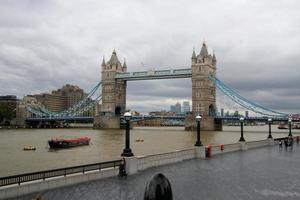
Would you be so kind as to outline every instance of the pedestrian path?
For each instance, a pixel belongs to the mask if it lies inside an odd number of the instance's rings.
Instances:
[[[178,163],[152,168],[124,178],[116,177],[81,184],[63,188],[47,191],[41,193],[43,200],[63,199],[70,200],[82,200],[86,199],[91,200],[142,200],[147,181],[154,175],[158,173],[162,173],[170,180],[175,200],[200,200],[202,199],[235,200],[246,199],[244,200],[283,199],[291,200],[296,199],[300,199],[300,147],[295,144],[293,150],[279,149],[277,145],[268,147],[219,155],[207,160],[195,159]],[[38,194],[34,194],[18,199],[33,199]]]

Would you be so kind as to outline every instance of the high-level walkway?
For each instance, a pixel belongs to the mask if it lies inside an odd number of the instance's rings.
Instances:
[[[295,144],[293,150],[279,150],[278,145],[250,150],[224,154],[215,156],[211,159],[206,160],[196,159],[149,169],[134,175],[123,178],[115,177],[54,190],[43,192],[41,194],[44,200],[61,199],[84,200],[82,199],[97,200],[143,200],[143,196],[146,183],[151,177],[157,173],[163,173],[168,177],[171,183],[175,200],[199,200],[203,199],[230,200],[240,200],[287,199],[291,200],[300,198],[300,147]],[[33,194],[20,199],[33,199],[37,194]]]

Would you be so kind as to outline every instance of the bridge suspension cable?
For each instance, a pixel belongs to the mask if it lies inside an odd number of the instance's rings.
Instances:
[[[215,84],[224,94],[230,98],[235,102],[245,108],[257,113],[267,116],[274,117],[278,117],[287,116],[288,114],[286,113],[275,111],[253,102],[249,100],[242,96],[232,89],[226,85],[221,81],[215,77],[213,76],[209,76],[208,78],[215,83]]]
[[[55,113],[48,110],[44,107],[42,106],[33,106],[27,105],[26,108],[27,111],[41,117],[49,117],[53,118],[58,117],[77,116],[90,109],[91,108],[98,102],[102,99],[102,94],[98,95],[95,100],[92,100],[92,97],[100,87],[102,84],[102,82],[99,82],[87,95],[76,104],[66,110],[63,111],[58,113]]]

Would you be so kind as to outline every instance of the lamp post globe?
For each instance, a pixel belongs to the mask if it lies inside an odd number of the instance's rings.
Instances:
[[[272,120],[270,117],[268,120],[269,129],[269,133],[268,138],[271,139],[272,138],[271,131],[271,126]]]
[[[132,117],[131,113],[130,112],[126,112],[124,115],[124,118],[126,122],[126,126],[125,143],[125,147],[122,154],[121,155],[121,156],[128,157],[134,156],[134,154],[133,154],[131,149],[130,148],[130,121]]]
[[[197,122],[201,120],[203,118],[199,115],[198,114],[195,118]]]
[[[239,120],[241,125],[241,136],[239,140],[241,142],[245,142],[245,140],[243,136],[243,127],[244,119],[242,116]]]
[[[131,113],[129,112],[125,112],[124,117],[124,118],[126,121],[130,121],[132,117]]]
[[[290,118],[288,119],[289,129],[289,135],[287,136],[292,136],[291,127],[292,129],[292,119]]]
[[[197,140],[195,144],[195,146],[203,146],[201,141],[200,138],[200,122],[202,118],[199,114],[195,117],[195,119],[197,123]]]

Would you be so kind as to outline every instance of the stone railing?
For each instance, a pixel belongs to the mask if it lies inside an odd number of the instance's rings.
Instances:
[[[247,144],[247,148],[250,149],[255,148],[262,147],[270,145],[270,142],[267,138],[266,140],[256,141],[252,141],[245,143]]]
[[[241,144],[239,143],[234,143],[230,144],[227,144],[223,145],[223,151],[221,145],[214,145],[210,147],[212,147],[211,154],[214,155],[225,153],[233,152],[236,151],[240,151],[241,149]]]
[[[192,149],[178,150],[177,151],[164,153],[152,155],[142,156],[138,156],[137,159],[137,169],[138,171],[147,169],[148,168],[156,166],[159,166],[172,163],[179,162],[184,160],[196,158],[196,150],[197,149],[193,148]]]

